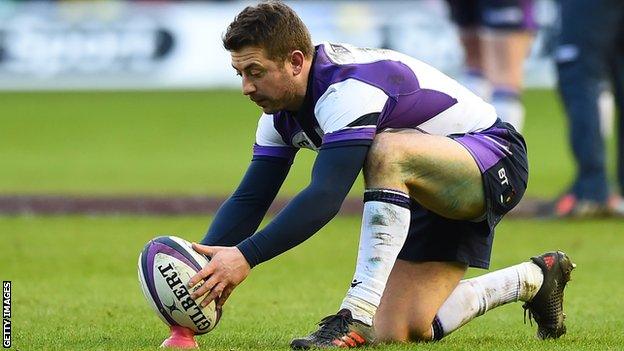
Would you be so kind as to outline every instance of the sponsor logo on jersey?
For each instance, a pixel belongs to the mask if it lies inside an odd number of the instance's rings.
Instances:
[[[317,150],[316,146],[314,145],[304,132],[300,132],[296,134],[295,134],[292,139],[292,144],[300,148],[305,148],[313,150]]]

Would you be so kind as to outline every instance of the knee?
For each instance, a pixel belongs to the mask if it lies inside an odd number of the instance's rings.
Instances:
[[[408,329],[407,324],[403,325],[399,325],[396,323],[391,324],[377,323],[376,321],[375,328],[375,339],[376,343],[407,343],[410,339],[410,334]]]
[[[396,137],[389,133],[380,133],[375,138],[368,153],[366,161],[366,169],[378,171],[390,170],[396,165],[401,153],[401,146]]]
[[[432,336],[431,323],[422,322],[422,323],[418,322],[418,323],[410,325],[409,334],[409,340],[415,342],[427,342],[432,341]]]
[[[374,187],[393,188],[401,182],[396,171],[397,163],[397,152],[394,148],[395,144],[392,139],[387,137],[384,132],[375,137],[374,141],[369,150],[363,170],[365,183],[367,187]]]
[[[366,185],[370,187],[385,187],[396,188],[397,190],[408,191],[405,189],[405,180],[404,173],[402,169],[406,155],[406,148],[405,141],[401,135],[397,133],[381,133],[376,136],[367,156],[364,168],[364,173]]]
[[[376,320],[375,330],[376,338],[376,342],[381,343],[395,343],[418,342],[428,342],[432,341],[431,324],[422,323],[422,325],[410,325],[407,323],[377,323]]]
[[[375,338],[376,342],[381,343],[405,342],[409,341],[409,320],[408,315],[398,308],[400,306],[393,304],[389,304],[382,300],[379,308],[374,318],[374,322]]]
[[[431,322],[426,321],[427,318],[411,318],[410,315],[395,311],[395,313],[388,314],[387,311],[382,309],[375,317],[374,323],[375,329],[375,338],[377,343],[398,343],[431,341],[432,337],[431,328]]]

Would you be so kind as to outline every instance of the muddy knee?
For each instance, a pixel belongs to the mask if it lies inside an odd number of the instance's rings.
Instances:
[[[401,148],[396,136],[391,133],[379,133],[375,138],[367,155],[366,163],[366,167],[371,170],[383,171],[389,168],[393,168],[402,152]]]
[[[368,153],[364,168],[365,183],[368,187],[405,188],[405,181],[401,171],[401,164],[406,152],[404,145],[401,141],[404,137],[397,133],[389,133],[385,132],[377,135],[374,140]]]

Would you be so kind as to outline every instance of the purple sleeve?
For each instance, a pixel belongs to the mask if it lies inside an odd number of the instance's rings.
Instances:
[[[289,164],[292,164],[295,156],[298,150],[297,148],[286,146],[262,146],[254,143],[253,150],[253,156],[267,156],[281,158],[287,160]]]
[[[362,116],[345,127],[330,133],[324,134],[322,144],[324,148],[337,144],[344,144],[345,142],[354,143],[358,143],[364,145],[370,145],[376,134],[378,120],[380,113],[371,113]]]
[[[324,135],[323,140],[323,145],[331,143],[338,142],[356,140],[373,140],[375,136],[376,132],[376,128],[374,125],[373,127],[351,128],[344,128],[334,132],[330,133]]]

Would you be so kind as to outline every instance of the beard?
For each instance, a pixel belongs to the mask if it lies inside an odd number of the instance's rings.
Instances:
[[[283,89],[279,97],[274,98],[265,96],[262,96],[260,100],[263,104],[263,106],[260,106],[265,114],[273,114],[285,110],[290,111],[294,111],[298,110],[300,106],[295,106],[296,96],[296,92],[295,83],[287,79],[284,79],[284,84]]]
[[[267,114],[274,114],[280,111],[297,111],[301,106],[303,98],[297,96],[297,82],[287,70],[283,69],[278,73],[276,77],[271,77],[271,81],[270,85],[263,85],[261,90],[249,98]]]

